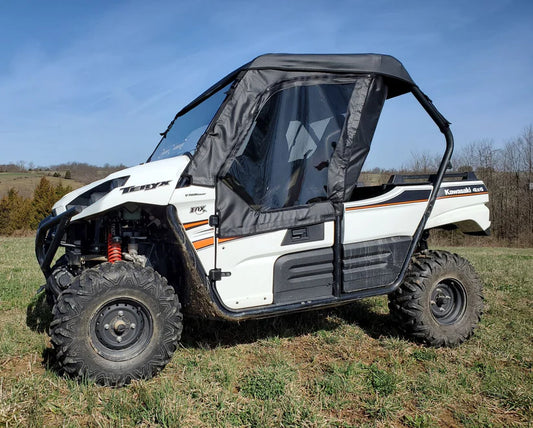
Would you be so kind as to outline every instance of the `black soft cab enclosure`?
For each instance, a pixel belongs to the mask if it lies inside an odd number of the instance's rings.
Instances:
[[[297,221],[311,224],[335,217],[334,204],[349,200],[370,147],[371,141],[385,100],[412,91],[420,96],[427,105],[431,103],[422,95],[401,63],[391,56],[371,54],[313,55],[269,54],[257,58],[224,78],[179,113],[183,114],[231,83],[230,95],[212,123],[209,130],[199,142],[193,160],[185,172],[194,184],[206,186],[217,186],[221,216],[220,236],[246,235],[291,226]],[[245,212],[244,218],[236,218],[229,214],[235,210]],[[283,210],[298,205],[301,209]],[[447,122],[442,118],[442,125],[447,127]],[[252,170],[261,172],[254,174],[248,174]],[[328,201],[323,205],[315,202]]]

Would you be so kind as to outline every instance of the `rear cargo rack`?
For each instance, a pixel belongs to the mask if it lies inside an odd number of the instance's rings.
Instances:
[[[437,174],[418,174],[408,175],[398,174],[394,174],[389,178],[388,184],[406,184],[414,182],[418,183],[423,182],[433,183],[437,179]],[[465,172],[457,173],[448,173],[443,176],[443,181],[478,181],[478,179],[474,172],[470,171]]]

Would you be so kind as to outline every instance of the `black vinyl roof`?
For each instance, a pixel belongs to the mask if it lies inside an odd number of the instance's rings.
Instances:
[[[233,80],[241,72],[248,70],[277,70],[311,72],[350,73],[354,74],[367,73],[383,75],[389,87],[388,97],[391,98],[409,92],[415,84],[401,62],[389,55],[373,54],[299,54],[272,53],[259,56],[230,73],[209,88],[178,112],[177,117],[181,116]]]
[[[395,58],[389,55],[371,54],[266,54],[258,57],[242,67],[241,70],[252,69],[276,69],[290,71],[309,71],[343,73],[374,73],[400,80],[411,85],[415,85],[410,76],[401,63]]]

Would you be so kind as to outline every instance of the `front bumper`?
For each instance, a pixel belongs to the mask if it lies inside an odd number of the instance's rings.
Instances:
[[[38,262],[42,271],[46,278],[51,274],[51,263],[55,255],[63,237],[66,228],[69,223],[71,218],[81,212],[80,207],[73,207],[56,216],[50,215],[41,221],[38,228],[35,243],[35,251]]]

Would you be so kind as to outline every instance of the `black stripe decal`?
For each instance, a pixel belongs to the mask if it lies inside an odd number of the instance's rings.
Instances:
[[[384,205],[395,204],[399,204],[412,202],[416,202],[427,201],[432,190],[426,189],[428,190],[407,190],[392,198],[378,202],[370,203],[365,204],[365,205],[349,207],[345,208],[348,210],[353,209],[359,209],[367,207],[372,207]]]

